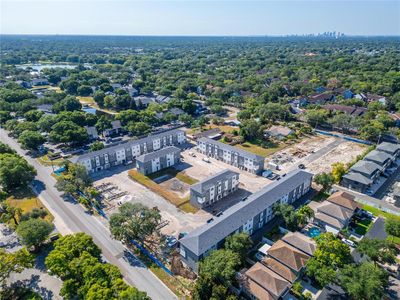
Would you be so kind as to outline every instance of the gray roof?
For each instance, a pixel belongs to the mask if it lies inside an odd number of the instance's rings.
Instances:
[[[280,198],[300,185],[307,178],[311,179],[314,174],[298,169],[289,173],[283,178],[268,185],[259,191],[249,196],[247,200],[238,203],[229,208],[219,217],[215,217],[213,221],[202,226],[196,229],[180,240],[181,244],[198,256],[202,254],[242,226],[246,222],[268,207],[272,205]]]
[[[221,149],[226,150],[233,152],[239,153],[240,155],[245,157],[248,158],[254,159],[257,161],[264,161],[264,157],[260,156],[255,154],[227,144],[221,143],[223,142],[216,141],[212,139],[204,137],[201,138],[197,140],[200,142],[202,142],[212,144],[217,146]]]
[[[344,175],[343,178],[345,178],[345,179],[361,183],[365,185],[373,184],[372,183],[373,181],[369,178],[359,173],[352,172],[348,172],[350,173]]]
[[[192,191],[193,190],[201,194],[209,189],[210,186],[214,186],[216,181],[222,180],[228,177],[232,177],[234,175],[238,175],[240,174],[229,169],[225,169],[207,178],[206,179],[195,184],[190,187]]]
[[[391,143],[387,142],[383,142],[377,146],[376,149],[382,151],[388,152],[393,154],[394,153],[398,150],[400,149],[400,145],[398,144]]]
[[[375,162],[360,160],[362,161],[359,161],[350,168],[350,171],[363,173],[371,175],[377,170],[381,170],[382,168],[378,164],[374,163]]]
[[[107,147],[97,151],[87,153],[80,156],[76,159],[74,160],[78,162],[89,158],[90,159],[94,157],[108,153],[112,153],[120,149],[123,149],[133,147],[133,146],[138,144],[142,144],[146,142],[153,141],[154,139],[161,138],[165,136],[168,136],[172,134],[178,134],[179,132],[184,133],[184,131],[178,129],[174,129],[172,130],[168,130],[158,134],[152,135],[150,135],[141,139],[124,141],[124,142],[118,144],[110,147]]]
[[[376,150],[374,150],[370,152],[364,157],[364,159],[376,162],[382,163],[382,164],[386,162],[387,160],[392,158],[393,157],[389,154],[385,152]]]
[[[174,146],[170,146],[166,147],[156,151],[144,154],[136,158],[137,161],[143,163],[150,161],[153,159],[161,157],[171,153],[180,153],[180,149]]]

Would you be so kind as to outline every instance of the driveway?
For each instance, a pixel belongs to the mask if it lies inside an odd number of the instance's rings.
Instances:
[[[381,217],[379,217],[373,224],[365,236],[366,238],[373,239],[386,240],[387,236],[387,234],[385,230],[385,219]]]

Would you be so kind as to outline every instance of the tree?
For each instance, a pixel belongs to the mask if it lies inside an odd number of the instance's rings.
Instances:
[[[392,218],[387,218],[385,221],[385,230],[388,234],[396,237],[400,237],[400,220]]]
[[[103,143],[99,141],[96,141],[90,145],[90,151],[96,151],[100,150],[104,148],[104,144]]]
[[[219,250],[212,251],[210,255],[200,262],[199,271],[200,269],[200,276],[205,276],[210,278],[215,281],[216,280],[226,283],[232,281],[238,268],[240,267],[241,263],[241,259],[238,253],[236,253],[230,250],[221,249]]]
[[[4,143],[0,142],[0,154],[7,153],[11,154],[15,154],[15,149],[14,151],[11,147]]]
[[[2,211],[0,217],[0,221],[5,222],[3,223],[8,223],[12,220],[16,226],[17,225],[19,224],[19,219],[21,218],[22,214],[22,209],[17,207],[14,207],[5,203],[6,204],[2,205]]]
[[[94,243],[91,237],[83,233],[64,236],[55,242],[54,248],[45,259],[45,263],[50,272],[58,276],[64,280],[63,286],[60,293],[65,299],[113,299],[136,299],[140,300],[149,299],[145,293],[140,292],[136,289],[127,285],[122,279],[122,276],[118,268],[110,264],[101,262],[101,251]]]
[[[75,98],[76,97],[70,96],[65,97],[65,98],[53,105],[53,108],[52,108],[54,112],[58,113],[62,111],[72,111],[79,110],[83,107],[82,106],[79,101]]]
[[[261,135],[260,124],[256,121],[252,119],[250,120],[245,120],[241,123],[240,128],[240,134],[247,140],[254,140],[260,137]]]
[[[303,205],[296,211],[297,215],[298,223],[301,224],[305,225],[313,216],[314,218],[314,211],[307,205]]]
[[[337,281],[337,269],[341,268],[350,262],[351,262],[350,248],[331,233],[325,233],[320,235],[316,241],[317,243],[317,248],[313,255],[307,264],[307,275],[314,277],[321,286],[324,286],[330,283]]]
[[[335,162],[337,163],[332,164],[332,177],[334,182],[338,184],[341,180],[343,176],[346,172],[347,170],[344,164],[340,162]]]
[[[82,86],[79,86],[77,90],[77,94],[81,96],[89,96],[92,92],[92,88],[90,86],[84,85],[80,85]]]
[[[20,273],[26,268],[33,267],[34,257],[28,252],[26,248],[23,248],[13,253],[6,252],[4,249],[0,248],[0,287],[4,287],[6,281],[11,273]]]
[[[25,159],[15,154],[4,153],[0,155],[0,184],[6,191],[10,191],[19,187],[23,187],[33,180],[36,174],[36,170],[30,165],[29,165]]]
[[[37,123],[37,125],[41,131],[48,132],[50,132],[52,127],[56,122],[57,124],[57,117],[54,115],[45,115],[41,117]]]
[[[359,253],[368,256],[372,261],[382,263],[388,263],[390,264],[395,262],[397,253],[396,246],[391,242],[383,240],[364,238],[359,243],[357,249]]]
[[[270,102],[260,107],[259,111],[258,109],[258,114],[262,123],[273,122],[278,120],[282,120],[286,119],[290,116],[290,112],[287,105],[283,105],[279,103],[276,103]]]
[[[37,150],[39,146],[43,144],[46,140],[44,136],[42,136],[39,132],[26,130],[19,136],[18,140],[21,144],[24,149],[35,150]]]
[[[388,273],[372,263],[364,262],[359,265],[347,265],[340,271],[339,276],[340,284],[351,298],[357,300],[380,300],[384,296],[385,289],[388,285]]]
[[[318,184],[319,185],[321,185],[324,191],[328,190],[332,185],[334,183],[334,179],[332,175],[329,173],[320,173],[314,176],[314,182]]]
[[[82,144],[88,140],[88,135],[86,131],[83,127],[79,126],[74,123],[70,121],[61,121],[52,126],[52,129],[50,133],[50,139],[57,143],[71,143]]]
[[[322,109],[317,109],[315,110],[308,110],[306,113],[306,119],[309,124],[314,127],[315,127],[324,123],[325,123],[328,117],[328,113],[326,110]]]
[[[98,107],[103,107],[104,105],[104,99],[106,95],[105,94],[102,90],[98,90],[94,93],[93,97],[94,101],[100,106]]]
[[[47,239],[49,235],[54,229],[54,225],[44,220],[40,219],[35,219],[33,218],[26,221],[22,221],[18,226],[16,232],[21,237],[22,243],[28,247],[33,247],[35,248],[39,246]]]
[[[112,127],[110,119],[104,116],[100,116],[96,123],[95,127],[100,133]]]
[[[147,238],[156,232],[161,220],[161,216],[158,210],[150,209],[139,203],[128,203],[123,204],[119,207],[118,212],[112,215],[110,219],[110,231],[114,237],[125,242],[129,242],[133,239],[142,242],[146,241]]]
[[[231,235],[226,238],[225,245],[225,249],[230,250],[234,252],[239,254],[243,261],[245,257],[247,252],[251,246],[252,242],[249,235],[247,233],[241,232],[243,233],[239,233]]]
[[[273,208],[274,212],[277,217],[282,217],[284,221],[287,228],[287,229],[292,230],[292,231],[297,229],[298,225],[298,216],[293,206],[289,204],[285,203],[278,203],[273,206]]]
[[[144,122],[132,122],[128,124],[128,129],[133,135],[138,136],[144,135],[150,132],[151,128],[151,126]]]
[[[64,192],[72,194],[78,190],[83,191],[93,183],[85,167],[79,164],[67,163],[65,172],[59,176],[57,178],[56,188],[60,191],[64,191]]]

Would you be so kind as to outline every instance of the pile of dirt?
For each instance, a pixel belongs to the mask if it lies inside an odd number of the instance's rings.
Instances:
[[[196,279],[197,275],[193,272],[184,266],[181,260],[180,255],[176,252],[171,255],[171,270],[174,275],[178,275],[188,279],[192,280]]]

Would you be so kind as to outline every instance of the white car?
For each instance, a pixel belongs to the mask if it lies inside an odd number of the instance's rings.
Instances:
[[[208,157],[204,157],[202,160],[205,162],[210,163],[210,159]]]
[[[355,243],[353,241],[346,239],[343,238],[342,241],[343,242],[349,246],[354,248],[355,247]]]

